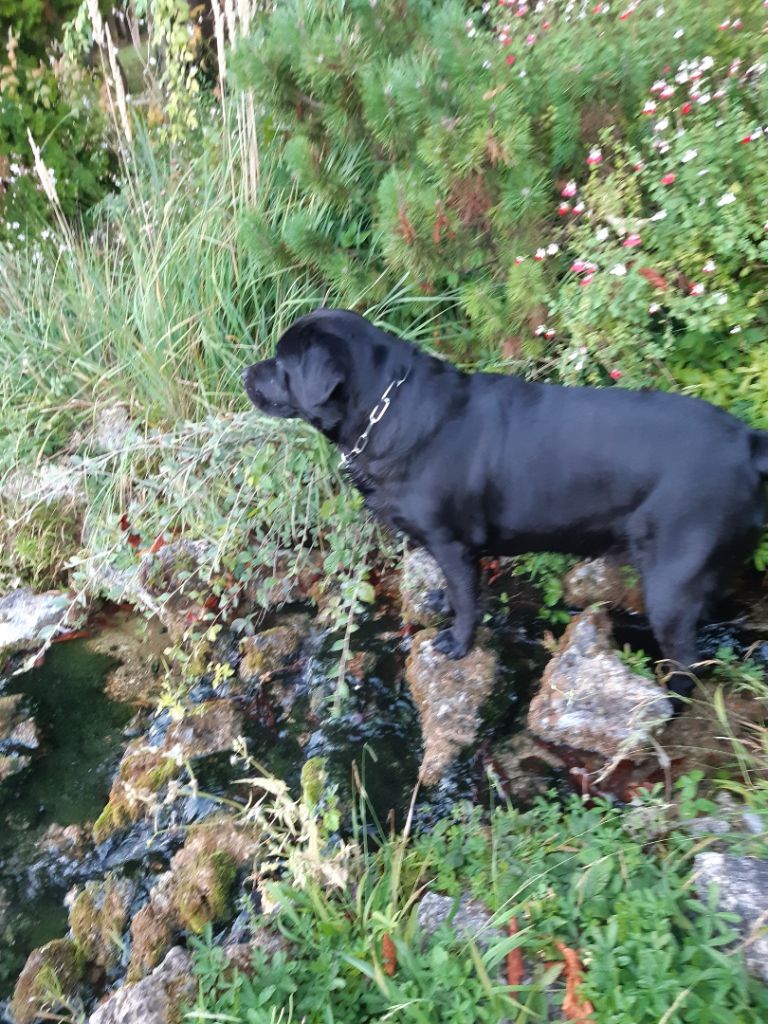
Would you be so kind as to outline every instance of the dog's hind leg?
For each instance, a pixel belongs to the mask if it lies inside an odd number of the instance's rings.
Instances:
[[[647,614],[652,630],[670,669],[667,684],[677,711],[681,704],[680,698],[689,697],[694,685],[691,669],[698,660],[696,634],[697,626],[717,584],[718,575],[714,568],[715,549],[709,536],[688,534],[681,539],[679,534],[667,538],[662,533],[656,536],[653,544],[633,545],[633,555],[642,572]]]
[[[448,602],[455,615],[453,626],[441,631],[435,639],[433,646],[451,659],[459,659],[465,656],[471,648],[476,625],[478,610],[479,560],[463,543],[453,541],[442,543],[432,542],[429,547],[430,553],[437,562],[446,578]]]

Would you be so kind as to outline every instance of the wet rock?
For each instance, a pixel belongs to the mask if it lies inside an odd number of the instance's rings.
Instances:
[[[131,926],[132,950],[128,973],[129,981],[136,981],[158,964],[172,943],[177,933],[183,929],[198,933],[202,932],[206,925],[224,920],[231,909],[233,888],[237,871],[251,862],[259,836],[252,825],[238,822],[230,815],[219,815],[192,828],[184,845],[173,857],[169,871],[163,874],[152,889],[149,901],[135,916]]]
[[[322,557],[316,550],[307,552],[283,551],[276,553],[273,565],[255,568],[245,586],[242,596],[242,613],[247,615],[259,610],[269,610],[285,604],[316,600],[318,582],[324,578]]]
[[[604,557],[581,562],[569,571],[563,579],[564,597],[566,603],[573,607],[583,609],[595,604],[605,604],[613,608],[630,612],[644,613],[644,603],[642,586],[637,574],[631,567],[609,558]]]
[[[64,628],[70,603],[69,596],[60,592],[51,592],[36,594],[29,588],[18,588],[0,599],[0,669],[9,656],[16,653],[35,649],[53,634]]]
[[[448,924],[460,938],[476,943],[483,951],[504,936],[502,929],[494,925],[489,911],[482,903],[464,894],[458,900],[429,891],[420,900],[417,912],[417,918],[420,929],[425,936],[431,936],[443,925]]]
[[[634,757],[648,747],[652,735],[667,722],[673,711],[665,690],[652,681],[632,673],[622,662],[610,644],[610,626],[603,612],[585,612],[572,621],[562,639],[557,652],[545,670],[540,689],[531,702],[528,717],[528,728],[535,734],[550,743],[598,753],[608,759]]]
[[[236,739],[242,734],[244,722],[243,715],[229,699],[217,699],[204,702],[187,710],[183,718],[169,728],[165,738],[164,751],[181,763],[186,760],[207,756],[231,750]]]
[[[83,858],[90,847],[91,843],[90,829],[86,826],[75,824],[64,826],[52,822],[38,843],[41,852],[46,858],[74,860]]]
[[[161,964],[149,976],[134,984],[129,984],[118,990],[90,1016],[88,1024],[174,1024],[179,1018],[181,1005],[193,998],[197,984],[192,972],[192,959],[188,952],[177,946],[170,950]]]
[[[421,548],[416,548],[406,552],[403,560],[400,589],[401,601],[401,614],[404,622],[425,626],[436,626],[445,619],[446,615],[444,608],[435,607],[435,595],[446,588],[445,578],[437,563],[427,551]]]
[[[279,671],[295,661],[308,634],[311,621],[309,615],[298,615],[285,616],[279,625],[243,639],[240,646],[241,656],[238,672],[239,679],[247,684]]]
[[[505,792],[516,802],[529,803],[538,796],[544,796],[556,782],[558,777],[567,769],[562,759],[527,730],[517,734],[494,751],[494,763],[503,783]]]
[[[39,746],[39,737],[37,727],[33,718],[27,716],[23,706],[23,696],[19,694],[0,697],[0,783],[27,767],[31,762],[31,755]]]
[[[112,700],[139,705],[143,707],[155,707],[164,681],[161,658],[168,643],[168,635],[156,619],[137,621],[135,617],[122,614],[111,618],[107,627],[99,631],[96,637],[88,641],[89,648],[117,659],[119,664],[108,671],[104,681],[105,691]]]
[[[59,939],[51,942],[33,951],[28,958],[16,984],[10,1007],[15,1024],[31,1024],[43,1015],[48,1016],[57,1010],[66,1008],[62,1003],[62,995],[65,1000],[73,995],[84,974],[85,960],[76,943],[68,939]]]
[[[374,672],[377,662],[377,658],[375,653],[371,651],[357,651],[351,654],[346,664],[346,673],[359,681],[363,681]]]
[[[715,852],[697,854],[694,861],[694,881],[698,896],[704,903],[708,902],[710,887],[715,886],[718,890],[717,905],[720,910],[736,914],[741,920],[740,931],[744,940],[743,945],[747,971],[768,984],[768,935],[765,930],[768,919],[768,861],[750,857],[738,857]]]
[[[117,774],[112,784],[107,805],[93,826],[93,838],[97,844],[101,843],[116,831],[140,819],[157,805],[160,792],[169,781],[178,776],[180,769],[178,759],[167,751],[149,746],[142,737],[129,743],[119,765]]]
[[[95,964],[107,970],[113,968],[119,963],[122,953],[121,935],[127,929],[131,904],[136,894],[136,883],[126,878],[122,878],[111,872],[102,880],[88,882],[74,900],[69,912],[69,924],[72,935],[89,963]]]
[[[452,660],[434,649],[431,642],[435,635],[435,630],[425,630],[415,636],[406,664],[406,677],[420,715],[424,752],[420,773],[421,780],[426,786],[434,785],[461,750],[474,743],[480,723],[480,710],[493,689],[496,676],[497,658],[493,652],[481,646],[475,646],[466,657],[458,661]]]

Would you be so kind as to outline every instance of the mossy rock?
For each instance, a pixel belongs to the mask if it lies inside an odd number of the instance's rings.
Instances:
[[[296,659],[309,630],[310,616],[298,614],[285,618],[279,625],[242,640],[241,645],[241,659],[238,671],[239,678],[247,684],[284,668]]]
[[[85,971],[86,958],[77,943],[69,939],[57,939],[35,950],[30,954],[17,982],[10,1005],[13,1018],[16,1024],[32,1024],[41,1016],[49,1017],[58,1009],[65,1009],[67,1003],[75,993]]]
[[[131,957],[126,977],[129,983],[137,982],[159,965],[172,945],[175,934],[179,929],[179,923],[173,902],[172,883],[171,872],[166,872],[152,890],[149,901],[135,916],[131,924]]]
[[[119,766],[117,775],[112,785],[108,802],[93,827],[94,841],[98,844],[103,842],[115,832],[139,819],[156,796],[170,780],[179,774],[180,768],[176,760],[165,752],[141,746],[141,741],[136,741],[127,748]]]
[[[117,965],[120,959],[121,949],[120,937],[128,925],[130,906],[136,890],[135,883],[110,873],[101,881],[89,881],[72,905],[69,915],[69,924],[73,936],[88,962],[109,969]]]
[[[210,852],[202,851],[182,867],[175,876],[175,903],[180,923],[185,929],[200,934],[208,924],[213,924],[225,919],[231,906],[232,891],[237,872],[237,866],[231,854],[224,850]]]

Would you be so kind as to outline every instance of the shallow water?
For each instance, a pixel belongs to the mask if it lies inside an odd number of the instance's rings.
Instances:
[[[53,645],[41,667],[5,682],[2,693],[23,693],[29,713],[34,715],[42,740],[30,766],[0,786],[0,889],[5,891],[7,902],[5,913],[0,910],[2,945],[0,953],[0,997],[8,994],[30,949],[65,933],[67,913],[62,900],[72,880],[52,862],[42,861],[36,845],[51,824],[66,825],[91,821],[100,813],[109,791],[111,777],[125,743],[123,731],[133,712],[131,707],[108,700],[103,691],[103,676],[116,663],[110,656],[94,653],[83,640]]]

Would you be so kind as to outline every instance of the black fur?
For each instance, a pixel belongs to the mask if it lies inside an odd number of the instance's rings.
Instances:
[[[643,577],[648,618],[665,657],[684,669],[697,662],[696,629],[726,563],[747,556],[766,518],[761,474],[768,474],[768,433],[753,430],[733,416],[701,400],[666,393],[552,386],[495,374],[467,374],[384,331],[351,311],[320,309],[296,321],[280,339],[275,358],[251,365],[243,375],[248,396],[260,410],[280,417],[301,417],[322,431],[345,454],[354,447],[387,386],[405,376],[405,383],[391,391],[391,407],[371,430],[366,450],[350,460],[349,469],[370,508],[383,520],[432,553],[445,575],[455,623],[436,637],[435,645],[452,659],[466,655],[476,627],[479,555],[548,551],[595,555],[620,545]],[[681,694],[691,690],[687,675],[674,675],[672,688]]]

